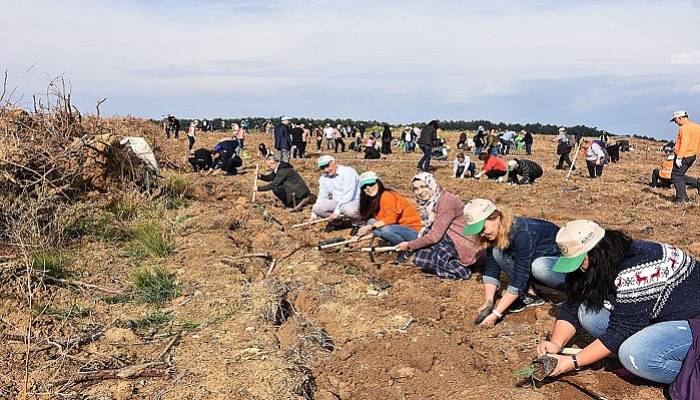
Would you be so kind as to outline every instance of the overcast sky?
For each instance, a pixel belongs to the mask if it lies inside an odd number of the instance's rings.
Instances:
[[[394,123],[445,119],[482,119],[511,122],[539,122],[566,125],[586,124],[619,133],[634,133],[666,138],[673,137],[677,128],[668,121],[673,110],[684,109],[700,121],[700,0],[668,1],[620,1],[574,0],[466,1],[362,0],[346,1],[260,0],[139,1],[73,0],[2,0],[0,69],[7,70],[9,87],[19,86],[16,97],[23,96],[23,105],[29,107],[32,94],[45,91],[48,77],[62,75],[71,81],[73,100],[81,110],[93,112],[96,101],[108,97],[101,109],[106,114],[157,118],[168,112],[180,117],[299,116],[389,120]]]

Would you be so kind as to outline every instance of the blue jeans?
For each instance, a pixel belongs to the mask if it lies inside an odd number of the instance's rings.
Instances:
[[[532,154],[532,143],[525,143],[525,148],[527,156]]]
[[[382,239],[392,245],[396,245],[402,242],[415,240],[418,236],[418,232],[408,227],[397,224],[390,224],[379,228],[371,229],[374,236]],[[370,219],[367,224],[372,224],[376,223],[376,219]]]
[[[565,279],[566,274],[551,271],[558,258],[559,257],[539,257],[532,261],[530,274],[532,278],[539,283],[545,286],[562,291],[566,290]],[[513,275],[513,271],[515,263],[513,258],[508,255],[503,253],[500,249],[494,248],[493,253],[494,259],[501,269],[504,272],[512,279]],[[506,291],[513,294],[518,294],[518,289],[509,285]],[[500,282],[495,282],[489,281],[493,278],[483,277],[484,282],[494,284],[499,287]]]
[[[682,366],[684,360],[693,341],[692,333],[687,320],[662,322],[650,325],[631,336],[623,342],[618,352],[619,360],[628,371],[642,378],[655,382],[669,384],[674,382]],[[579,321],[584,329],[592,336],[597,338],[606,330],[611,313],[605,308],[597,312],[587,309],[584,305],[580,305],[578,315]]]
[[[419,160],[418,165],[418,169],[420,169],[425,172],[430,172],[430,162],[432,155],[432,150],[431,146],[422,145],[418,145],[423,153],[423,157]]]
[[[380,228],[371,230],[374,235],[386,241],[392,245],[396,245],[402,242],[415,240],[418,236],[418,232],[408,227],[397,224],[393,224],[389,225],[386,225]]]
[[[475,152],[474,152],[477,157],[481,154],[483,150],[483,146],[475,146]]]

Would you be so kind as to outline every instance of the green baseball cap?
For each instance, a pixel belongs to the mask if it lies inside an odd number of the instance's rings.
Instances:
[[[486,219],[497,209],[494,203],[487,199],[473,199],[465,205],[463,212],[465,217],[466,225],[463,232],[465,236],[477,235],[483,230]]]
[[[592,249],[602,240],[605,235],[605,230],[593,221],[587,220],[575,220],[568,223],[561,228],[557,234],[556,241],[562,255],[556,262],[552,269],[554,272],[565,273],[569,273],[576,270],[580,267],[588,253]]]

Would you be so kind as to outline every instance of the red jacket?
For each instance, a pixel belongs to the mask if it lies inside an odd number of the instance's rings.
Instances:
[[[493,170],[505,172],[507,171],[507,167],[505,162],[499,157],[493,155],[488,158],[487,162],[483,165],[483,172],[485,173]]]

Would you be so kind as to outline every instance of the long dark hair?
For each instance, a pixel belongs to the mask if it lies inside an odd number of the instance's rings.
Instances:
[[[392,191],[389,189],[385,188],[381,180],[377,180],[376,183],[378,186],[378,191],[376,196],[372,197],[368,196],[365,191],[361,189],[360,198],[360,205],[359,209],[360,215],[363,220],[367,220],[374,217],[375,214],[377,214],[380,208],[380,201],[382,194],[386,191]]]
[[[588,252],[589,261],[587,271],[579,269],[567,274],[566,279],[568,300],[574,302],[582,302],[591,310],[598,311],[603,308],[604,301],[609,299],[616,289],[615,284],[615,279],[622,263],[631,246],[632,239],[623,232],[616,230],[606,230],[605,235],[595,247]]]

